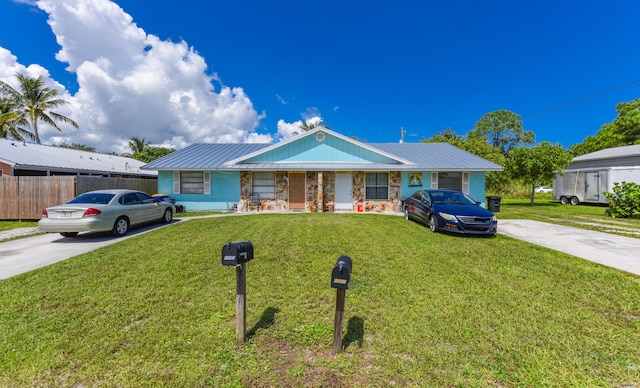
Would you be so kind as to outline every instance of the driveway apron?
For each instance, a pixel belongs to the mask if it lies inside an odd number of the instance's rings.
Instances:
[[[633,274],[640,275],[640,239],[560,225],[530,220],[499,220],[498,233],[559,251],[597,263],[622,270]]]

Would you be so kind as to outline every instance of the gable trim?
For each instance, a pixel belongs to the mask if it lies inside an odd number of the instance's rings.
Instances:
[[[295,136],[287,140],[280,142],[257,151],[226,162],[224,167],[238,167],[239,164],[257,156],[270,152],[275,149],[277,149],[310,136],[314,136],[319,132],[325,133],[364,149],[393,160],[404,165],[414,165],[414,163],[403,159],[399,157],[345,136],[335,132],[325,127],[317,127],[301,135]],[[322,162],[330,165],[331,161]],[[273,163],[281,163],[279,162],[270,162]]]

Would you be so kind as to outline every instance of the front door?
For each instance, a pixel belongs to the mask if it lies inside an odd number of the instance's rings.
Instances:
[[[351,174],[336,174],[335,187],[335,210],[352,210],[352,178]]]
[[[305,210],[305,173],[289,173],[289,210]]]

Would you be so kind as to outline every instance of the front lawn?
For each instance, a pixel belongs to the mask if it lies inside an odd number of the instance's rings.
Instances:
[[[319,387],[420,386],[501,387],[560,386],[639,387],[640,381],[640,283],[638,277],[500,235],[493,238],[470,238],[430,233],[426,228],[398,217],[373,214],[304,214],[268,214],[189,220],[128,239],[121,242],[17,277],[0,281],[0,386],[80,387],[97,386],[147,387],[170,386],[315,386]],[[221,266],[221,248],[227,241],[252,240],[256,258],[247,264],[247,341],[241,346],[235,344],[235,268]],[[353,259],[353,273],[345,304],[344,353],[331,355],[336,290],[330,288],[330,274],[338,255],[347,254]]]
[[[589,204],[569,205],[563,205],[558,201],[552,200],[552,193],[537,193],[535,199],[534,206],[530,206],[530,199],[502,198],[500,212],[496,213],[499,219],[530,219],[604,232],[617,234],[630,237],[640,238],[640,218],[615,218],[605,215],[606,206]]]

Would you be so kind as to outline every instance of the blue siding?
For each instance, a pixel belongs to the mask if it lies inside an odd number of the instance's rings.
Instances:
[[[472,198],[478,202],[481,202],[481,205],[486,208],[486,202],[485,191],[486,187],[485,172],[483,171],[473,171],[469,173],[469,194]]]
[[[206,195],[200,194],[175,194],[173,191],[173,171],[159,171],[158,180],[159,193],[168,194],[170,198],[176,199],[176,204],[184,206],[187,211],[226,211],[239,202],[240,198],[240,173],[235,171],[231,172],[221,171],[210,171],[210,194]]]
[[[469,174],[469,195],[476,201],[481,202],[482,206],[486,208],[486,201],[485,192],[486,188],[485,171],[471,171]],[[422,171],[422,187],[409,187],[409,174],[415,172],[403,172],[402,176],[401,199],[411,195],[416,191],[423,189],[431,189],[431,171]]]
[[[399,163],[395,160],[357,145],[327,134],[324,141],[320,142],[313,136],[309,136],[248,159],[243,163],[272,162],[307,162],[311,161],[316,162],[376,162],[397,164]]]
[[[410,172],[402,172],[401,198],[407,197],[411,195],[415,192],[419,190],[426,189],[431,189],[431,171],[422,171],[422,186],[409,186],[409,174],[415,173],[421,171],[412,171]]]

